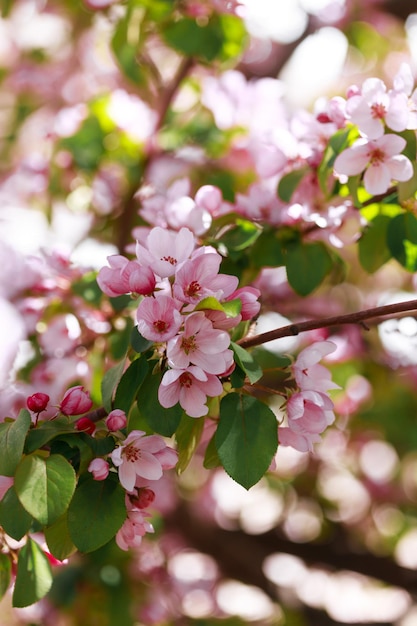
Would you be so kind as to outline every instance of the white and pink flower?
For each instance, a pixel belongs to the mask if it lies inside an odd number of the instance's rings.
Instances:
[[[207,373],[197,366],[192,365],[184,369],[171,369],[166,372],[163,377],[158,392],[158,398],[161,405],[167,409],[179,403],[188,416],[197,418],[208,414],[208,408],[206,405],[207,397],[215,397],[220,395],[223,390],[222,384],[217,376]]]
[[[178,309],[178,305],[174,299],[167,295],[156,295],[156,297],[151,297],[143,299],[139,305],[137,312],[138,330],[142,336],[151,341],[160,342],[166,341],[174,337],[180,329],[183,321],[183,317]]]

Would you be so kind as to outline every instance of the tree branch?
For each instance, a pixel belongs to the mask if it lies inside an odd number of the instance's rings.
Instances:
[[[353,313],[325,318],[318,320],[309,320],[289,325],[250,337],[243,338],[237,342],[245,349],[261,345],[273,340],[290,336],[295,336],[303,332],[330,327],[351,324],[360,324],[365,327],[364,321],[374,321],[387,316],[394,317],[408,311],[417,311],[417,300],[409,301],[376,307]]]

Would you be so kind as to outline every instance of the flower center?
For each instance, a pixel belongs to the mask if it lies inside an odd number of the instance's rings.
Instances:
[[[165,261],[171,264],[172,265],[176,265],[178,260],[171,256],[165,256],[160,259],[164,261]]]
[[[191,375],[187,372],[184,372],[179,378],[180,385],[183,387],[190,388],[192,385],[192,379]]]
[[[163,320],[157,320],[153,322],[153,328],[159,333],[163,333],[167,331],[169,327],[169,325]]]
[[[195,338],[195,335],[193,335],[189,337],[184,337],[182,338],[181,347],[187,355],[195,350],[196,350],[197,346]]]
[[[135,462],[139,460],[141,456],[141,451],[132,444],[128,445],[124,449],[123,453],[126,459],[126,461],[134,463]]]
[[[383,104],[379,103],[374,103],[371,107],[371,113],[373,118],[376,119],[381,119],[385,118],[386,110]]]
[[[384,151],[379,148],[375,148],[369,153],[371,163],[383,163],[385,160],[386,156],[384,152]]]
[[[201,287],[198,281],[192,281],[188,286],[185,291],[185,294],[190,297],[196,297],[199,293],[201,289]]]

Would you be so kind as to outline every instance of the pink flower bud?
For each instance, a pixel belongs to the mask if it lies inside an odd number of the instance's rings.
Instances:
[[[155,499],[155,492],[147,487],[143,487],[138,490],[138,496],[132,499],[132,504],[141,509],[146,508],[152,504]]]
[[[241,318],[243,320],[247,320],[251,319],[256,316],[259,312],[260,308],[260,303],[257,301],[261,294],[259,290],[253,287],[248,286],[237,289],[229,298],[230,300],[238,298],[242,301]]]
[[[65,415],[79,415],[90,410],[93,404],[88,392],[86,392],[82,386],[76,386],[67,390],[60,405],[60,411]]]
[[[127,424],[127,420],[125,412],[119,409],[115,409],[111,411],[106,419],[106,425],[109,431],[116,431],[125,428]]]
[[[39,413],[45,410],[47,406],[50,399],[49,395],[41,392],[38,392],[28,397],[26,403],[29,410],[35,413]]]
[[[90,419],[86,417],[82,417],[75,422],[75,428],[79,431],[86,432],[91,435],[93,434],[96,428],[94,422]]]
[[[88,471],[92,473],[94,480],[100,481],[106,479],[109,473],[109,463],[105,460],[101,458],[94,458],[90,463],[88,467]]]

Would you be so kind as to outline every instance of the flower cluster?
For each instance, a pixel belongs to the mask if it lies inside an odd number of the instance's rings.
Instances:
[[[193,233],[186,226],[176,232],[155,226],[136,245],[136,260],[130,261],[118,255],[109,258],[109,267],[101,268],[97,280],[103,292],[110,296],[131,293],[143,296],[137,310],[137,329],[143,337],[159,345],[165,356],[168,367],[162,378],[158,396],[160,404],[167,409],[178,403],[189,416],[198,418],[208,413],[207,398],[221,395],[223,388],[220,378],[232,372],[234,365],[233,353],[230,347],[230,330],[243,320],[249,320],[258,313],[260,306],[258,299],[260,291],[252,287],[238,288],[238,280],[235,276],[219,273],[222,257],[210,246],[197,247]],[[240,313],[227,316],[227,303],[239,299]]]
[[[361,136],[351,146],[338,155],[334,164],[336,173],[340,175],[353,176],[364,173],[364,187],[370,194],[381,194],[386,192],[392,180],[407,181],[413,176],[413,167],[411,161],[402,152],[406,146],[406,139],[391,132],[386,133],[387,129],[399,133],[408,129],[416,129],[416,111],[417,91],[413,89],[413,78],[409,66],[404,63],[395,78],[393,88],[389,90],[381,79],[371,78],[365,80],[361,88],[355,86],[350,88],[345,105],[346,119],[357,126]]]
[[[279,426],[279,441],[281,445],[290,446],[300,451],[311,451],[314,443],[320,441],[320,435],[335,419],[333,411],[334,405],[327,392],[331,389],[341,388],[331,380],[331,375],[328,369],[319,363],[322,358],[336,350],[336,345],[330,341],[319,341],[301,351],[292,366],[292,371],[298,390],[290,396],[287,402],[287,414],[288,426]]]

